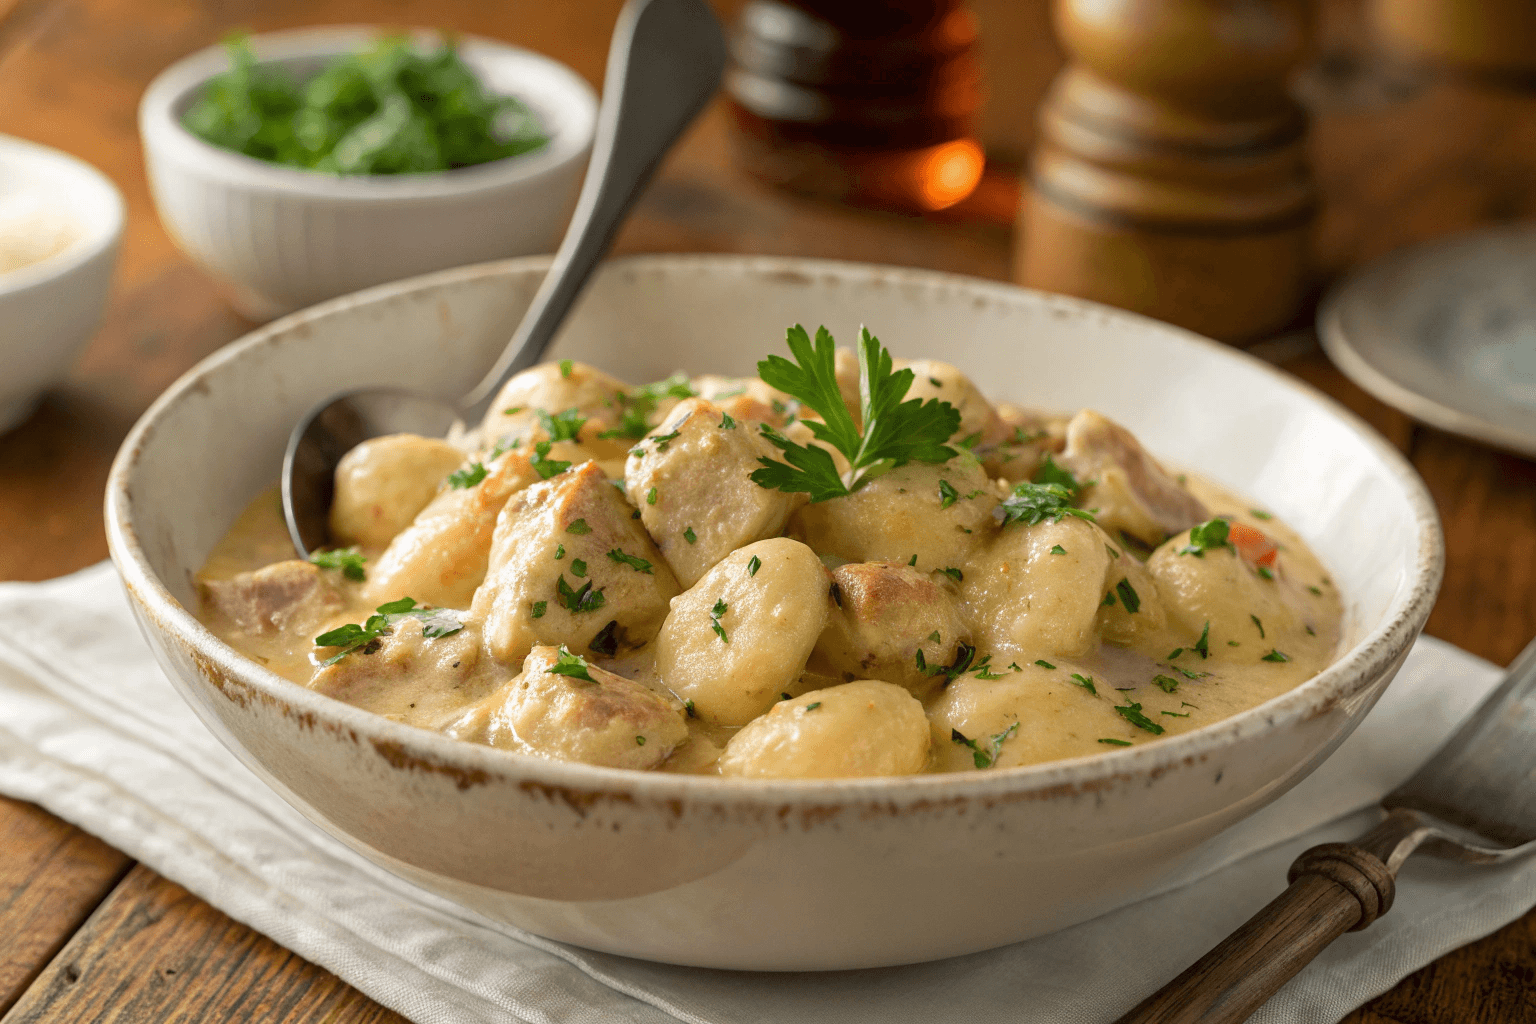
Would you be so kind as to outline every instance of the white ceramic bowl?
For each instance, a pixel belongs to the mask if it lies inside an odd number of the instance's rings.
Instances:
[[[0,134],[0,201],[26,200],[39,216],[62,216],[74,239],[59,252],[40,261],[0,275],[0,432],[29,415],[45,388],[62,380],[70,364],[98,327],[108,293],[124,223],[124,202],[113,183],[92,166],[61,151]]]
[[[443,396],[462,394],[491,362],[537,287],[548,261],[527,259],[450,271],[336,300],[268,326],[203,361],[160,398],[126,440],[108,481],[107,526],[112,553],[155,654],[194,708],[241,758],[314,821],[382,866],[479,912],[551,938],[643,958],[721,968],[835,969],[915,962],[993,947],[1085,920],[1165,879],[1206,839],[1274,799],[1317,766],[1358,723],[1389,683],[1426,618],[1441,574],[1443,542],[1424,486],[1395,450],[1328,399],[1254,359],[1163,324],[1073,299],[938,273],[794,259],[656,256],[614,261],[598,275],[551,355],[583,359],[633,381],[655,380],[678,368],[745,375],[766,351],[781,351],[786,324],[827,324],[845,341],[865,322],[898,354],[951,360],[995,396],[1056,409],[1092,405],[1127,423],[1158,453],[1242,490],[1298,527],[1326,561],[1347,600],[1347,651],[1319,677],[1257,708],[1192,733],[1077,760],[1006,770],[888,779],[766,782],[624,771],[520,756],[392,723],[284,680],[220,643],[193,618],[193,573],[245,503],[275,479],[291,423],[336,385],[315,366],[352,365],[355,386],[406,381]]]
[[[594,134],[598,99],[586,81],[566,66],[531,51],[479,37],[459,37],[459,54],[491,91],[518,97],[539,119],[551,141],[539,151],[478,166],[431,174],[340,177],[277,165],[216,147],[189,133],[180,122],[206,80],[230,67],[223,45],[201,50],[168,67],[152,82],[140,102],[139,123],[153,196],[163,224],[184,253],[219,282],[233,305],[250,318],[263,320],[357,289],[426,272],[503,257],[553,251],[561,237],[577,193]],[[362,49],[385,30],[365,26],[298,29],[250,37],[259,61],[282,64],[301,78],[319,71],[329,57]],[[435,34],[418,33],[423,40],[436,42]]]

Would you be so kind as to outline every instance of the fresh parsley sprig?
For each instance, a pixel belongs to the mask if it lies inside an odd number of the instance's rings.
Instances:
[[[814,342],[799,324],[788,329],[786,340],[794,361],[775,354],[758,363],[759,376],[769,385],[792,396],[821,416],[822,420],[803,420],[817,439],[842,453],[850,465],[846,480],[839,474],[829,452],[822,448],[797,444],[765,425],[762,435],[785,454],[783,461],[763,457],[751,478],[765,488],[808,493],[813,503],[850,494],[877,477],[909,462],[943,463],[959,454],[945,443],[959,429],[960,415],[953,405],[936,399],[904,399],[915,378],[910,368],[894,372],[889,351],[866,329],[860,328],[859,351],[862,432],[844,403],[835,373],[835,339],[825,327],[818,328]]]
[[[342,648],[339,652],[321,663],[322,668],[334,664],[353,652],[374,653],[382,637],[391,633],[396,625],[408,618],[420,619],[423,636],[432,639],[449,636],[462,630],[464,624],[453,610],[418,606],[413,598],[405,597],[398,600],[380,605],[362,624],[348,623],[315,637],[314,644],[318,647]]]
[[[1015,487],[1011,495],[1002,501],[994,512],[1002,527],[1017,522],[1032,526],[1047,520],[1057,522],[1066,515],[1071,515],[1089,522],[1096,522],[1093,512],[1073,507],[1073,492],[1062,484],[1053,482],[1041,483],[1024,482]]]

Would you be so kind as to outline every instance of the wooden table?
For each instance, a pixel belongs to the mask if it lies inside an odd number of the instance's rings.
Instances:
[[[115,289],[103,327],[69,379],[26,424],[0,441],[0,579],[42,579],[85,566],[107,556],[99,508],[107,466],[123,433],[156,395],[192,363],[249,329],[172,246],[150,207],[135,127],[135,105],[147,81],[163,65],[238,25],[257,29],[349,21],[436,25],[493,35],[546,51],[598,82],[618,1],[463,0],[0,0],[0,130],[60,147],[97,164],[122,187],[130,217]],[[396,1015],[102,843],[32,805],[0,799],[0,1017],[5,1023],[50,1021],[396,1021]],[[1318,240],[1320,263],[1330,275],[1410,242],[1479,225],[1536,216],[1536,96],[1431,78],[1399,69],[1371,53],[1354,0],[1328,0],[1319,60],[1300,88],[1317,117],[1313,156],[1327,205]],[[824,256],[931,267],[992,278],[1008,277],[1007,184],[959,216],[923,220],[825,207],[758,189],[731,166],[727,118],[718,107],[709,112],[667,164],[620,238],[619,250],[737,251]],[[1536,466],[1421,426],[1368,397],[1341,377],[1303,333],[1269,348],[1276,361],[1359,412],[1411,457],[1428,482],[1446,524],[1449,569],[1428,632],[1504,664],[1536,633]],[[1412,975],[1348,1020],[1407,1024],[1536,1021],[1536,917],[1534,913]],[[1048,39],[1008,40],[1035,83],[1056,58]]]

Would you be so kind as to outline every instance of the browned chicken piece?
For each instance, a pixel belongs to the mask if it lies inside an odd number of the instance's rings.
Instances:
[[[1068,417],[1032,411],[1007,403],[997,405],[997,413],[1005,429],[1003,437],[999,440],[978,446],[974,451],[989,475],[1017,482],[1028,480],[1048,455],[1058,456],[1065,446],[1065,436]]]
[[[578,659],[563,657],[557,647],[536,646],[525,659],[521,674],[480,701],[444,730],[451,737],[560,760],[631,769],[651,769],[666,759],[689,735],[682,709],[646,687]]]
[[[1085,487],[1077,501],[1078,506],[1096,510],[1096,519],[1112,536],[1120,531],[1150,546],[1160,545],[1167,537],[1209,519],[1209,510],[1151,457],[1129,431],[1092,410],[1082,410],[1069,422],[1060,463],[1072,471]]]
[[[761,437],[759,422],[733,418],[704,398],[684,399],[650,437],[636,444],[626,464],[624,489],[641,513],[642,521],[683,587],[690,587],[721,559],[746,544],[780,535],[802,496],[761,487],[750,479],[761,457],[775,457],[779,451]]]
[[[244,632],[252,634],[270,634],[290,630],[302,632],[314,628],[342,606],[342,597],[317,566],[304,561],[291,560],[274,563],[253,572],[242,573],[228,580],[199,580],[202,605]]]
[[[568,361],[539,364],[514,376],[496,397],[483,422],[480,438],[485,449],[516,444],[520,450],[550,438],[550,433],[539,412],[554,416],[575,409],[574,419],[585,421],[576,439],[590,451],[568,453],[561,446],[572,441],[555,442],[549,458],[575,462],[588,458],[621,457],[629,441],[622,439],[605,439],[598,436],[619,426],[629,389],[622,381],[584,363]]]
[[[412,434],[394,434],[366,440],[345,454],[335,470],[335,489],[330,514],[330,530],[333,541],[340,546],[360,545],[368,548],[383,548],[417,516],[433,498],[447,477],[465,462],[465,452],[446,441]]]
[[[618,649],[639,646],[654,637],[668,611],[669,600],[680,592],[677,580],[618,489],[592,461],[532,486],[508,502],[497,521],[485,583],[475,594],[470,619],[482,623],[487,649],[504,663],[518,663],[537,645],[566,643],[573,652],[612,655]]]
[[[914,568],[880,563],[851,563],[832,570],[834,607],[816,647],[816,658],[833,671],[854,679],[877,679],[903,686],[921,697],[943,678],[933,672],[954,662],[958,646],[970,638],[951,588]]]
[[[392,542],[369,571],[364,596],[372,606],[409,595],[420,603],[453,608],[466,608],[486,575],[497,517],[511,496],[540,478],[522,452],[508,452],[489,464],[485,478],[467,487],[445,487]]]
[[[309,685],[311,689],[353,705],[414,726],[436,729],[458,716],[466,703],[477,700],[510,678],[511,670],[481,656],[480,636],[471,629],[463,629],[446,636],[426,637],[420,619],[406,617],[397,622],[386,636],[319,669]],[[338,653],[332,648],[317,648],[316,655],[323,660]]]

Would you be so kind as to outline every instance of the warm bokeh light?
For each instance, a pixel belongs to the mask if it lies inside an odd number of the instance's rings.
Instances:
[[[917,193],[924,208],[937,211],[952,206],[969,196],[981,180],[985,161],[983,150],[977,140],[966,138],[934,146],[917,154]]]

